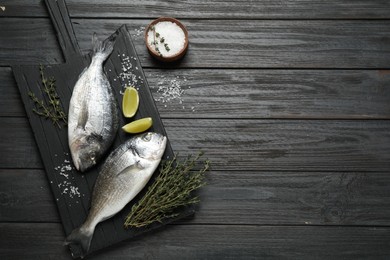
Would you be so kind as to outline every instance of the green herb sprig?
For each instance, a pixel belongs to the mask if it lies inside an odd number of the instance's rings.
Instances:
[[[161,37],[160,33],[157,32],[155,28],[155,26],[151,26],[150,30],[153,32],[153,41],[151,43],[152,46],[153,44],[155,49],[162,58],[163,56],[158,46],[159,42],[164,45],[164,47],[168,53],[170,50],[169,45],[165,42],[165,38],[163,37]]]
[[[47,97],[47,101],[45,100],[39,100],[37,96],[33,92],[29,91],[28,95],[32,100],[35,104],[36,108],[33,109],[33,112],[40,116],[50,119],[55,125],[61,129],[61,124],[59,123],[67,124],[67,114],[63,111],[60,99],[56,90],[55,80],[53,77],[47,78],[44,74],[44,68],[41,64],[39,68],[42,85],[40,86],[43,92]]]
[[[192,171],[203,154],[199,153],[196,157],[189,156],[186,160],[179,162],[176,156],[171,160],[166,161],[161,164],[159,176],[155,180],[153,184],[149,187],[145,195],[132,207],[131,211],[126,218],[124,225],[126,228],[133,227],[141,227],[149,225],[155,222],[161,222],[165,219],[174,217],[179,214],[174,211],[179,207],[199,203],[199,198],[193,195],[193,192],[206,184],[204,180],[205,173],[209,168],[210,162],[205,160],[200,170],[194,172]]]

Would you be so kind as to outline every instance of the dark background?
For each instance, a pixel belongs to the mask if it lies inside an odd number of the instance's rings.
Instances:
[[[212,162],[212,169],[207,178],[208,185],[200,191],[201,201],[196,216],[171,225],[164,229],[103,251],[91,259],[205,259],[296,258],[350,259],[363,258],[385,259],[390,257],[390,5],[387,1],[298,0],[294,1],[196,1],[111,1],[73,0],[67,2],[74,29],[81,48],[87,52],[90,47],[90,35],[95,31],[105,38],[122,24],[127,24],[153,94],[158,97],[158,86],[177,78],[185,91],[182,96],[182,104],[177,100],[168,103],[156,102],[174,151],[184,155],[203,150]],[[6,10],[0,10],[0,121],[1,128],[0,183],[0,259],[71,259],[67,248],[62,246],[64,235],[57,211],[30,126],[27,119],[10,66],[14,64],[58,64],[64,60],[45,6],[42,1],[7,0],[0,3]],[[180,19],[187,27],[190,37],[189,50],[183,61],[168,68],[150,58],[143,41],[143,27],[159,16],[170,16]]]

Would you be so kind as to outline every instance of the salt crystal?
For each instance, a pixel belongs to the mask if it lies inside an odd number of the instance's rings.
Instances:
[[[150,30],[148,32],[148,37],[147,42],[149,43],[157,41],[156,46],[153,45],[152,47],[157,47],[159,50],[162,56],[166,57],[170,57],[175,55],[179,53],[184,47],[185,41],[185,35],[183,30],[175,23],[168,21],[162,21],[154,25],[154,31]],[[159,33],[160,37],[155,37],[155,32]],[[165,47],[168,45],[169,49]],[[161,40],[164,38],[164,41]]]
[[[135,31],[135,34],[132,36],[138,36],[142,35],[144,30],[145,30],[145,27],[143,26],[139,27],[141,28],[137,28],[133,31]]]
[[[69,176],[69,174],[67,174],[61,171],[60,174],[61,175],[65,177],[67,180]]]

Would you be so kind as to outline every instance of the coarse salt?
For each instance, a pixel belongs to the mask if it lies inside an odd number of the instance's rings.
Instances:
[[[129,86],[133,86],[138,90],[140,85],[144,83],[142,78],[134,73],[134,66],[136,71],[139,68],[135,66],[131,63],[131,60],[136,60],[136,58],[131,56],[131,57],[127,56],[123,53],[121,60],[121,70],[116,79],[115,77],[114,80],[115,82],[117,79],[121,82],[122,86],[122,87]],[[121,89],[121,94],[123,94],[123,92]]]
[[[59,174],[61,176],[65,179],[57,185],[60,190],[62,196],[63,195],[67,195],[71,198],[77,197],[80,198],[83,194],[80,193],[78,187],[73,185],[70,179],[70,175],[69,175],[74,169],[71,164],[70,160],[65,159],[63,163],[62,164],[55,167],[54,168]],[[53,181],[49,182],[53,184]]]
[[[164,57],[169,57],[173,56],[177,54],[184,48],[185,42],[185,35],[183,30],[176,23],[168,21],[162,21],[154,25],[154,30],[148,30],[148,36],[147,40],[149,45],[154,49],[158,48],[160,54]],[[159,37],[156,36],[157,32],[159,35]]]
[[[178,100],[180,104],[183,102],[182,96],[184,92],[184,91],[181,86],[182,81],[178,78],[169,79],[169,78],[163,76],[159,82],[158,83],[157,97],[155,99],[156,101],[164,103],[169,103],[175,100]]]

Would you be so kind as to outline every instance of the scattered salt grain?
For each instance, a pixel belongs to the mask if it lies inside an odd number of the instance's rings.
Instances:
[[[183,101],[182,96],[184,92],[184,91],[181,86],[182,83],[180,79],[177,78],[171,79],[164,77],[158,82],[157,98],[155,100],[159,102],[166,103],[168,103],[177,100],[181,104]]]
[[[135,34],[131,35],[134,37],[138,37],[142,35],[143,35],[143,33],[145,29],[144,25],[143,27],[142,25],[141,27],[134,29]]]
[[[148,30],[148,36],[147,41],[149,45],[153,48],[157,47],[162,56],[166,57],[170,57],[175,55],[179,53],[184,47],[185,41],[185,35],[183,30],[175,23],[168,21],[162,21],[154,25],[154,30]],[[157,32],[159,35],[159,37],[156,36]],[[165,47],[168,46],[168,48]]]
[[[134,73],[133,65],[130,60],[135,60],[136,58],[131,56],[131,57],[127,56],[123,54],[121,60],[121,71],[116,79],[114,77],[114,82],[118,79],[123,87],[130,86],[136,87],[138,89],[140,84],[143,84],[143,80],[142,77],[138,76]],[[135,67],[135,70],[138,70],[138,67]],[[121,92],[122,95],[124,90],[124,88]]]
[[[67,195],[71,198],[77,197],[81,198],[81,194],[78,187],[74,186],[71,181],[69,181],[70,174],[74,169],[71,164],[70,160],[65,159],[63,163],[62,164],[55,167],[54,168],[63,179],[57,186],[60,189],[61,195]],[[52,181],[49,183],[53,183]],[[71,178],[74,179],[74,177]]]

